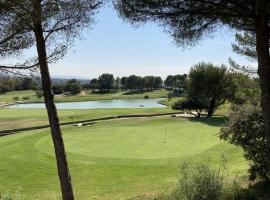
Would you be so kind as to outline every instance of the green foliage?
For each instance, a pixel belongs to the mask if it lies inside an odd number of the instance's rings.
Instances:
[[[41,88],[40,88],[36,90],[36,95],[39,99],[43,97],[43,92]]]
[[[56,95],[62,94],[64,91],[64,86],[61,84],[54,84],[52,87],[53,93]]]
[[[187,75],[185,74],[181,75],[171,75],[167,76],[167,77],[164,82],[164,83],[166,87],[175,89],[180,90],[183,92],[187,89]]]
[[[29,100],[31,98],[28,96],[23,96],[22,99],[25,100]]]
[[[99,90],[102,92],[110,92],[113,88],[115,79],[114,78],[113,74],[111,74],[105,73],[107,74],[103,74],[99,76],[98,80]]]
[[[252,189],[248,188],[241,188],[238,183],[234,182],[232,183],[234,184],[227,185],[223,190],[222,200],[257,200],[256,194]]]
[[[248,103],[254,105],[258,105],[260,101],[260,91],[259,80],[254,78],[250,78],[249,76],[242,73],[230,73],[230,76],[232,80],[231,90],[231,94],[229,97],[229,101],[233,103],[233,104],[237,104],[240,105]]]
[[[208,116],[211,117],[212,115],[218,107],[223,104],[231,93],[230,87],[232,83],[231,79],[227,72],[226,68],[223,66],[219,67],[214,65],[210,63],[206,63],[202,62],[202,63],[197,64],[193,67],[191,69],[189,73],[189,78],[188,89],[187,93],[189,98],[197,100],[206,107],[208,112]]]
[[[20,97],[17,96],[13,97],[14,102],[15,101],[18,101],[20,99],[18,98]]]
[[[232,48],[235,53],[248,57],[250,59],[257,60],[256,43],[256,35],[253,33],[243,32],[245,33],[236,33],[235,36],[235,42],[236,43],[232,44]]]
[[[192,165],[185,163],[181,166],[180,171],[181,175],[180,176],[179,183],[176,190],[177,190],[176,195],[180,197],[184,200],[219,200],[222,194],[223,182],[223,174],[218,171],[210,169],[208,164],[205,160],[195,165]]]
[[[79,94],[81,91],[81,86],[79,82],[75,79],[72,79],[68,81],[64,88],[64,91],[67,92],[68,92],[73,95]]]
[[[146,95],[145,94],[144,99],[149,99],[149,97],[150,96]]]
[[[227,182],[225,161],[222,157],[222,161],[218,170],[210,168],[208,162],[204,160],[191,164],[186,162],[181,165],[180,170],[180,176],[176,187],[171,191],[158,194],[154,196],[144,195],[133,197],[128,200],[257,200],[255,191],[251,188],[241,188],[239,184],[235,182],[231,184]]]
[[[90,89],[95,90],[96,90],[100,88],[99,84],[99,80],[95,78],[93,80],[92,78],[89,85]]]
[[[26,77],[26,78],[23,79],[21,85],[21,89],[24,90],[32,90],[36,89],[36,85],[35,81],[31,78]]]
[[[205,109],[205,106],[203,104],[196,100],[192,99],[183,99],[185,98],[181,99],[176,102],[172,105],[172,109],[177,110],[185,110],[190,114],[192,114],[196,116],[196,117],[200,117],[200,115],[203,109]],[[197,115],[192,112],[192,110],[195,110],[197,113]]]
[[[123,89],[134,90],[141,90],[139,91],[147,90],[151,90],[163,88],[162,87],[163,79],[162,81],[161,77],[155,76],[144,76],[144,77],[133,75],[131,75],[127,77],[122,77],[120,81],[121,84]]]
[[[242,147],[244,151],[244,155],[247,160],[251,161],[249,171],[250,175],[250,179],[254,180],[257,177],[261,177],[267,180],[270,178],[266,175],[270,172],[269,171],[266,160],[267,146],[264,131],[264,121],[261,109],[259,106],[246,105],[242,106],[236,106],[230,114],[229,116],[229,120],[224,127],[220,130],[220,138],[238,146]]]

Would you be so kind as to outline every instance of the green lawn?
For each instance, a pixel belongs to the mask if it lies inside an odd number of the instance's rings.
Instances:
[[[75,95],[56,95],[55,97],[55,101],[58,102],[74,102],[83,101],[102,100],[121,99],[125,99],[134,98],[132,99],[141,98],[145,98],[143,97],[148,94],[149,98],[155,98],[166,97],[168,92],[167,90],[163,89],[160,90],[156,90],[151,92],[135,93],[135,94],[127,92],[108,93],[104,94],[93,94],[89,92],[85,92],[84,96],[83,94]],[[39,99],[35,94],[35,91],[31,91],[30,90],[26,91],[19,91],[9,92],[5,94],[0,94],[0,102],[6,102],[10,103],[15,102],[13,98],[14,97],[19,97],[19,101],[28,102],[43,102],[43,98]],[[23,97],[29,97],[29,100],[23,100]]]
[[[118,109],[114,109],[92,109],[68,110],[70,109],[64,110],[58,110],[59,116],[61,122],[71,122],[73,117],[74,122],[75,121],[85,120],[103,117],[107,117],[119,115],[140,114],[148,114],[174,112],[178,112],[169,108],[124,108]],[[48,121],[46,111],[45,109],[11,109],[5,108],[7,109],[0,109],[0,130],[4,130],[18,128],[23,128],[41,125],[47,125]]]
[[[185,160],[195,161],[207,156],[212,166],[217,166],[222,153],[228,158],[228,167],[230,174],[240,176],[245,175],[248,166],[243,157],[240,149],[219,140],[217,134],[221,125],[225,121],[222,117],[195,119],[190,119],[166,117],[157,117],[142,119],[126,119],[101,122],[85,127],[64,127],[63,131],[66,148],[77,199],[122,199],[144,193],[150,194],[163,191],[169,188],[176,182],[179,164]],[[27,199],[52,199],[60,190],[55,165],[55,161],[51,139],[48,129],[1,137],[0,140],[0,192],[18,191]],[[164,143],[165,128],[167,134],[166,143]]]

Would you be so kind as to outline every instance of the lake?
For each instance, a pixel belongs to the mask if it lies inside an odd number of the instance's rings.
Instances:
[[[74,102],[56,103],[56,107],[59,109],[93,109],[114,108],[162,108],[167,107],[167,106],[157,103],[163,98],[157,98],[153,99],[118,99],[110,100],[90,101],[78,102]],[[29,103],[25,104],[15,104],[8,107],[9,108],[30,108],[34,109],[41,108],[45,108],[45,104],[43,103]]]

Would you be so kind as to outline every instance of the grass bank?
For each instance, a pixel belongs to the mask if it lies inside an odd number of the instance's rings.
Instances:
[[[224,118],[220,117],[196,119],[191,119],[164,117],[157,118],[116,120],[108,122],[102,122],[86,127],[63,127],[63,133],[75,191],[78,199],[123,199],[140,194],[153,194],[169,189],[177,180],[179,164],[185,160],[195,161],[207,156],[214,167],[219,165],[220,155],[223,154],[227,157],[230,174],[240,176],[245,175],[248,165],[242,156],[242,152],[239,148],[219,140],[217,134],[221,126],[224,122]],[[51,138],[48,129],[4,137],[0,139],[0,191],[4,192],[19,190],[25,199],[52,199],[52,195],[58,195],[60,190],[58,181],[55,161]]]
[[[123,99],[130,99],[145,98],[143,97],[147,96],[150,98],[156,98],[167,97],[168,90],[162,89],[160,90],[153,90],[155,91],[137,93],[131,92],[125,91],[127,92],[106,93],[102,94],[93,94],[90,92],[84,92],[83,94],[73,95],[56,95],[55,98],[55,102],[69,102],[90,101],[102,100]],[[44,102],[43,98],[38,98],[35,93],[35,91],[28,90],[26,91],[17,91],[9,92],[4,94],[0,94],[0,102],[14,103],[16,101],[20,101],[25,103]],[[18,100],[14,100],[14,97],[18,97]]]

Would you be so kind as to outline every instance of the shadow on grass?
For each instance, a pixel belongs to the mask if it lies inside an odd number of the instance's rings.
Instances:
[[[258,200],[269,200],[270,198],[270,182],[266,182],[262,181],[263,182],[259,182],[249,186],[248,189],[250,191],[255,194]]]
[[[122,94],[125,95],[131,95],[138,94],[142,94],[146,92],[151,92],[154,90],[131,90],[133,91],[128,91]]]
[[[228,119],[228,117],[224,116],[219,116],[207,117],[203,116],[199,118],[188,118],[189,120],[193,122],[202,123],[212,126],[220,127],[223,126]]]

